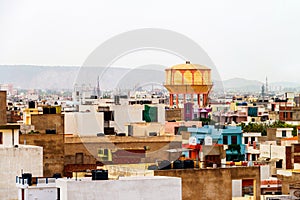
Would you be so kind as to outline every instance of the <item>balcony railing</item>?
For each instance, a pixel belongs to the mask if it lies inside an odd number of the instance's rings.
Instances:
[[[56,178],[40,177],[42,178],[37,177],[33,177],[31,180],[31,184],[28,183],[29,179],[28,178],[24,178],[16,176],[16,186],[19,187],[25,187],[25,188],[31,185],[36,185],[34,186],[40,187],[49,186],[47,187],[55,186],[55,184]]]

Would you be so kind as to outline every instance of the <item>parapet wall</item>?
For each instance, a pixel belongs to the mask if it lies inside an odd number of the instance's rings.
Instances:
[[[236,167],[234,168],[228,168],[206,169],[188,169],[166,170],[158,170],[154,172],[154,176],[161,176],[182,177],[182,200],[214,200],[218,199],[227,200],[232,200],[232,180],[247,179],[254,179],[254,199],[260,200],[260,171],[259,167]]]

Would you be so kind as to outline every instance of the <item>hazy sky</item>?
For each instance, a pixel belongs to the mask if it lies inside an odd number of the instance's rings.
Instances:
[[[103,42],[113,36],[129,30],[141,28],[160,28],[172,30],[185,35],[199,44],[208,54],[214,62],[223,80],[236,77],[260,80],[263,81],[267,75],[270,82],[279,81],[289,81],[298,82],[300,57],[300,0],[253,0],[249,1],[237,0],[218,0],[193,1],[159,0],[143,1],[139,0],[107,1],[80,1],[53,0],[49,1],[31,0],[24,1],[0,0],[0,64],[69,65],[81,66],[91,52]],[[177,64],[178,60],[170,58],[164,61],[162,56],[155,53],[137,57],[149,62],[168,65]],[[115,64],[133,66],[135,55],[129,59],[121,60]]]

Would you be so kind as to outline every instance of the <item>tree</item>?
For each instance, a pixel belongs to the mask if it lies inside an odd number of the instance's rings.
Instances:
[[[242,130],[245,132],[261,132],[263,137],[267,135],[267,128],[293,128],[293,129],[292,133],[294,137],[295,136],[297,135],[297,126],[292,125],[288,124],[283,121],[278,120],[271,124],[254,123],[250,123],[247,125],[244,123],[241,124]]]

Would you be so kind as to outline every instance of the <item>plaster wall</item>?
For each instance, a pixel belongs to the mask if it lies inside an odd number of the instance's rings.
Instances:
[[[110,199],[119,200],[141,200],[139,199],[148,200],[158,199],[163,200],[181,200],[181,179],[172,177],[124,177],[123,179],[117,180],[94,181],[83,179],[79,181],[63,179],[57,179],[56,184],[61,190],[61,199],[68,200],[74,200],[72,199],[81,200],[89,199],[108,200],[112,200]]]
[[[166,170],[158,170],[154,171],[154,176],[161,176],[182,177],[182,200],[213,200],[217,199],[228,200],[232,200],[232,180],[252,179],[254,183],[254,199],[259,200],[260,198],[260,167],[236,167],[234,168],[227,168],[205,169],[188,169]]]
[[[39,176],[39,177],[43,176],[43,152],[42,147],[28,146],[30,145],[24,146],[20,144],[18,148],[10,147],[5,147],[2,145],[0,145],[0,164],[1,168],[0,173],[0,199],[5,199],[9,200],[18,198],[18,190],[16,186],[16,176],[21,176],[21,170],[24,173],[32,173],[32,176]]]
[[[2,131],[3,137],[3,146],[6,147],[13,147],[14,145],[18,145],[19,143],[19,129],[13,129],[15,130],[9,129],[3,129],[5,130],[0,130],[1,133]]]
[[[103,113],[99,112],[92,113],[92,112],[81,113],[77,112],[78,113],[66,113],[65,116],[65,134],[72,134],[80,136],[96,136],[98,132],[99,133],[103,133],[104,131],[104,117]]]

